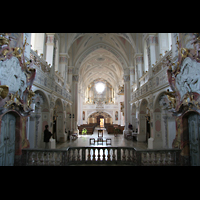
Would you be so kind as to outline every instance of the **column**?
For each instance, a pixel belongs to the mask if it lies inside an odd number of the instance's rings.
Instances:
[[[135,122],[135,129],[139,130],[139,125],[138,127],[139,123],[138,124],[139,120],[139,102],[137,101],[136,105],[136,109]]]
[[[137,53],[135,56],[136,64],[138,73],[138,77],[139,78],[144,74],[143,73],[144,70],[143,65],[143,54],[141,53]],[[138,78],[138,83],[139,81],[139,80]]]
[[[49,65],[50,63],[52,67],[53,65],[53,57],[54,53],[55,39],[55,33],[46,33],[46,61],[47,61]]]
[[[127,133],[129,132],[128,127],[128,126],[130,122],[130,103],[129,105],[130,97],[130,75],[124,75],[124,108],[125,124],[125,128],[123,132],[123,134]]]
[[[69,57],[67,53],[60,53],[59,56],[59,69],[58,69],[62,76],[63,76],[64,80],[64,88],[66,88],[66,86],[68,79],[68,61]]]
[[[158,53],[159,55],[158,48],[158,38],[156,34],[150,33],[152,34],[147,34],[146,40],[147,46],[148,63],[148,65],[149,78],[152,78],[152,64],[156,64],[155,63],[158,58]]]
[[[38,148],[38,126],[40,122],[39,120],[41,116],[42,115],[36,114],[35,117],[35,125],[36,123],[35,132],[35,141],[34,148]]]
[[[139,87],[139,78],[138,69],[138,65],[136,65],[136,56],[134,60],[135,64],[135,81],[137,86],[137,90]]]
[[[72,118],[74,113],[74,119],[73,119],[74,121],[73,126],[74,132],[76,132],[77,134],[78,130],[77,126],[78,124],[77,125],[78,119],[78,82],[79,76],[77,75],[73,75],[72,79],[73,83],[71,87],[72,88],[73,98],[73,103],[72,116]]]
[[[82,100],[83,100],[82,96],[83,96],[81,92],[81,90],[78,94],[78,109],[79,107],[77,116],[78,118],[78,125],[79,127],[82,123],[83,125],[83,114],[82,103],[83,105]]]
[[[130,88],[135,82],[135,67],[134,66],[130,66]]]
[[[72,76],[73,70],[73,66],[69,66],[68,69],[68,77],[67,82],[71,87],[72,85]]]

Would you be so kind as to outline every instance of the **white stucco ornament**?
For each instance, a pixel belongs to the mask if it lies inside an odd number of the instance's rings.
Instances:
[[[25,73],[21,70],[21,67],[19,61],[16,57],[11,57],[13,58],[9,59],[0,62],[0,77],[1,85],[8,85],[9,87],[9,92],[12,93],[16,93],[18,90],[18,93],[21,99],[22,99],[23,93],[25,91],[26,87],[26,77]]]
[[[182,64],[182,66],[180,72],[177,76],[176,79],[176,86],[180,93],[182,99],[184,95],[188,92],[195,92],[200,94],[200,81],[199,77],[200,73],[200,63],[196,62],[197,61],[190,59],[192,58],[186,57]]]

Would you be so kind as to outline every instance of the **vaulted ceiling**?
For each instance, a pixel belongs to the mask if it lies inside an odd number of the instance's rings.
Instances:
[[[93,81],[99,78],[102,78],[109,82],[113,87],[118,86],[120,82],[122,82],[123,75],[123,71],[121,65],[115,56],[110,52],[104,49],[97,49],[88,55],[84,60],[81,66],[79,73],[82,84],[86,86],[86,87]]]
[[[75,73],[79,74],[79,84],[81,88],[86,89],[89,84],[93,81],[99,78],[102,78],[109,82],[116,89],[118,86],[123,84],[123,77],[124,73],[128,70],[128,66],[133,65],[133,56],[135,52],[135,44],[132,37],[130,33],[74,33],[69,36],[70,40],[69,39],[68,45],[69,53],[71,61],[71,65],[75,66]]]

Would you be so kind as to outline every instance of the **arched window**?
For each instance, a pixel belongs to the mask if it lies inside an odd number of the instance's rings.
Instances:
[[[160,33],[158,34],[159,36],[159,44],[160,54],[164,55],[165,53],[165,51],[167,51],[171,50],[172,40],[171,33]]]
[[[42,54],[45,55],[44,51],[45,49],[45,33],[31,33],[31,45],[32,45],[31,49],[35,50],[33,51],[37,50],[38,51],[38,55]]]

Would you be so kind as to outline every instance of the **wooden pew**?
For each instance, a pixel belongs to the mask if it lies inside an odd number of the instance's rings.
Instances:
[[[93,134],[94,130],[96,126],[96,122],[95,124],[84,124],[78,127],[79,131],[79,134],[82,135],[82,132],[83,128],[87,129],[87,135],[89,135]]]

